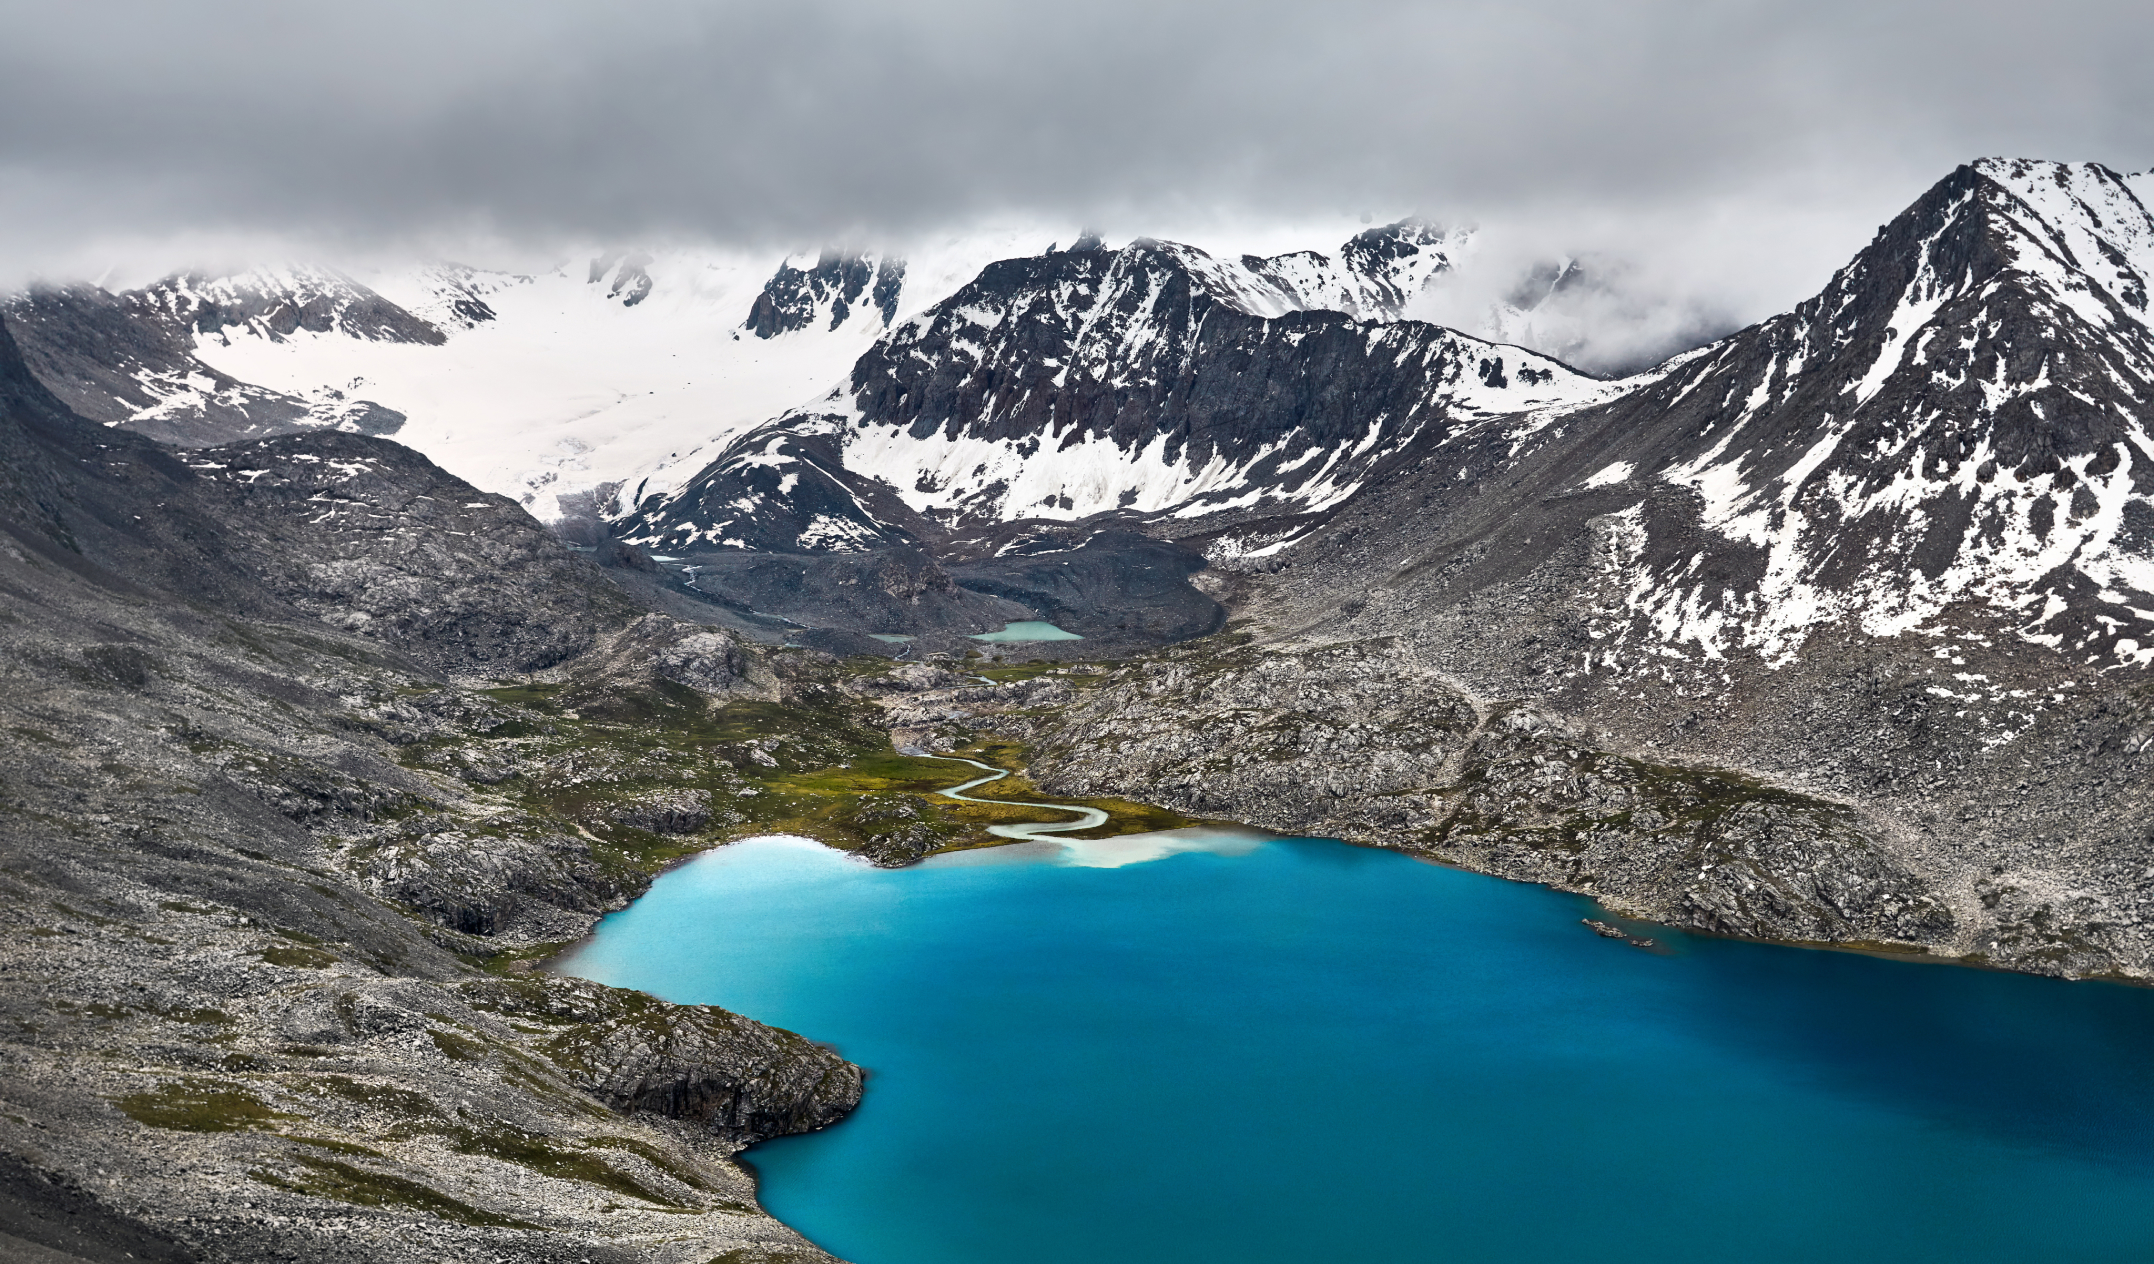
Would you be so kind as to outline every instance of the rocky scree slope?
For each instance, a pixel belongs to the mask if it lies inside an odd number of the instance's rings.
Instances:
[[[708,691],[769,692],[738,644],[700,629],[595,609],[602,578],[583,584],[530,543],[542,529],[386,444],[345,436],[319,456],[362,468],[317,479],[300,445],[189,463],[150,441],[73,417],[29,373],[0,324],[0,786],[0,897],[11,931],[0,944],[0,1245],[90,1259],[435,1261],[444,1258],[701,1261],[731,1251],[774,1260],[828,1258],[761,1213],[732,1153],[752,1139],[829,1124],[858,1101],[860,1072],[829,1051],[738,1016],[538,974],[488,975],[473,963],[500,949],[448,923],[474,909],[510,936],[576,931],[638,889],[656,862],[656,834],[619,832],[611,843],[479,802],[487,767],[438,772],[413,754],[502,727],[504,705],[448,679],[572,658],[593,690],[634,677],[708,706]],[[471,510],[444,525],[493,537],[504,571],[443,574],[385,561],[412,548],[392,520],[446,491]],[[355,632],[312,618],[304,604],[346,580],[399,591]],[[563,623],[527,638],[510,611],[556,603]],[[469,842],[414,859],[395,850],[460,829]],[[610,802],[603,784],[586,795],[601,829]],[[385,569],[363,582],[345,568],[373,560]]]
[[[1947,897],[1853,806],[1784,790],[1736,772],[1625,755],[1609,749],[1604,736],[1529,705],[1485,700],[1415,658],[1397,637],[1282,649],[1231,633],[1167,650],[1043,696],[1041,689],[984,690],[959,681],[915,677],[916,689],[888,704],[915,741],[947,746],[959,732],[983,729],[1016,735],[1029,745],[1031,780],[1049,794],[1082,798],[1137,794],[1194,818],[1240,820],[1290,834],[1336,837],[1410,851],[1485,872],[1594,896],[1624,915],[1716,934],[1918,953],[1975,953]]]

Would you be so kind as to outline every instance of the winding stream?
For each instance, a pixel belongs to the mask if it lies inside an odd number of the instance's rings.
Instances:
[[[986,832],[998,837],[1033,842],[1049,835],[1078,832],[1103,826],[1109,818],[1106,812],[1097,808],[1008,800],[983,799],[967,795],[965,791],[1010,776],[1010,771],[964,757],[929,755],[925,757],[966,763],[989,774],[934,793],[957,801],[980,804],[1001,804],[1080,813],[1078,820],[1063,822],[989,825]]]

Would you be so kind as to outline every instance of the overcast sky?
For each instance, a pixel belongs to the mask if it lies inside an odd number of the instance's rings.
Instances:
[[[1517,250],[1624,253],[1624,266],[1751,319],[1807,294],[1895,211],[1962,160],[1997,153],[2102,161],[2129,171],[2154,165],[2154,7],[2141,0],[1889,4],[1889,0],[1394,3],[1383,0],[1004,4],[813,0],[767,3],[217,2],[0,0],[0,212],[5,278],[80,271],[146,254],[222,248],[458,251],[472,244],[702,237],[759,244],[894,240],[995,215],[1085,220],[1122,234],[1261,236],[1269,226],[1363,213],[1503,226]]]

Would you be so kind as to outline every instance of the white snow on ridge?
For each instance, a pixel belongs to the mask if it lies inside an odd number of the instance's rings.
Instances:
[[[2154,279],[2154,219],[2128,184],[2095,165],[1989,159],[1976,164],[1976,169],[2010,190],[2032,214],[2015,207],[2001,208],[2026,234],[2016,261],[2019,268],[2042,278],[2074,312],[2097,329],[2113,329],[2117,313],[2093,294],[2097,288],[2141,328],[2149,326],[2148,286]]]
[[[1196,275],[1216,297],[1246,314],[1273,319],[1292,311],[1317,310],[1336,311],[1362,320],[1389,321],[1400,319],[1406,307],[1471,243],[1471,230],[1444,232],[1410,222],[1395,228],[1416,246],[1412,253],[1363,265],[1369,270],[1357,270],[1345,247],[1325,253],[1305,250],[1269,257],[1218,258],[1198,248],[1171,242],[1153,243]]]
[[[828,391],[885,330],[882,314],[864,293],[838,328],[817,324],[765,340],[741,329],[759,293],[782,264],[812,270],[818,257],[686,249],[633,254],[595,249],[527,275],[448,264],[340,271],[305,265],[264,268],[231,277],[182,280],[174,302],[225,305],[266,294],[296,304],[345,303],[356,282],[439,329],[448,339],[442,347],[374,337],[337,319],[334,333],[279,333],[260,319],[197,338],[200,359],[232,377],[308,400],[325,424],[335,424],[361,400],[376,402],[409,418],[395,436],[480,487],[515,497],[541,518],[559,516],[561,496],[618,481],[622,506],[679,488],[738,435]],[[1192,247],[1153,243],[1182,261],[1214,296],[1240,310],[1269,317],[1314,308],[1389,321],[1467,245],[1472,235],[1409,222],[1325,250],[1219,259]],[[971,280],[990,262],[1035,254],[1078,233],[999,228],[960,233],[909,248],[894,328]],[[1088,348],[1088,354],[1136,355],[1140,345]],[[1125,332],[1141,340],[1154,332],[1140,325]]]
[[[2094,165],[1990,160],[1976,168],[2006,190],[1985,192],[1979,212],[1963,199],[1946,214],[1983,213],[2002,226],[2014,283],[1991,277],[1976,290],[1941,272],[1926,240],[1873,363],[1846,391],[1846,411],[1813,419],[1808,448],[1783,470],[1767,474],[1774,449],[1734,444],[1780,370],[1777,358],[1707,450],[1657,475],[1700,492],[1707,527],[1766,550],[1765,573],[1755,590],[1710,592],[1686,574],[1627,573],[1625,603],[1664,645],[1693,644],[1709,661],[1745,645],[1777,665],[1792,661],[1813,629],[1844,621],[1878,637],[1931,629],[1952,603],[1975,601],[2020,620],[2023,639],[2114,663],[2154,663],[2154,628],[2142,629],[2125,593],[2154,593],[2154,558],[2124,541],[2128,506],[2154,507],[2143,471],[2154,454],[2146,417],[2125,408],[2124,441],[2109,453],[2082,453],[2063,461],[2069,473],[2022,472],[1998,459],[1991,425],[2003,404],[2051,386],[2046,359],[2034,381],[2006,382],[2003,363],[1970,358],[1973,344],[1938,338],[1929,323],[1949,300],[1986,301],[2002,284],[2023,284],[2058,322],[2054,337],[2070,338],[2074,317],[2087,331],[2080,344],[2111,360],[2113,384],[2128,398],[2138,398],[2126,377],[2154,375],[2147,353],[2147,278],[2154,273],[2154,217],[2114,175]],[[2061,569],[2077,570],[2119,607],[2102,646],[2087,638],[2069,646],[2047,624],[2068,607],[2039,585]],[[1974,381],[1981,403],[1963,413],[1912,402],[1906,415],[1887,414],[1880,432],[1872,403],[1887,382],[1905,371],[1950,388]],[[1932,512],[1955,502],[1972,505],[1969,519],[1938,574],[1916,567],[1908,554],[1933,531]],[[1851,579],[1820,582],[1827,564],[1842,569],[1880,523],[1890,531]],[[1807,355],[1803,332],[1785,316],[1767,324],[1798,358]],[[1957,437],[1948,466],[1934,466],[1926,438],[1941,429]],[[1716,378],[1731,410],[1749,382]],[[1859,452],[1840,448],[1860,428],[1870,436]],[[1978,312],[1973,326],[1988,329],[1996,317]],[[1684,393],[1713,375],[1709,365]]]
[[[1169,437],[1162,434],[1132,451],[1101,435],[994,438],[940,429],[920,438],[904,427],[865,423],[854,408],[844,450],[846,469],[883,480],[914,510],[949,521],[959,515],[1074,520],[1113,510],[1193,516],[1270,501],[1311,513],[1335,505],[1358,490],[1368,469],[1367,456],[1387,436],[1385,416],[1371,417],[1359,443],[1325,449],[1298,430],[1232,459],[1215,451],[1199,466],[1183,451],[1168,459]],[[1402,355],[1453,355],[1452,378],[1431,392],[1461,421],[1575,404],[1604,396],[1609,387],[1521,349],[1484,344],[1452,334],[1414,335],[1384,329],[1370,336],[1372,352],[1396,339]],[[1299,470],[1320,456],[1323,464],[1290,492],[1250,480],[1265,464],[1283,455],[1273,477]],[[1147,324],[1126,332],[1113,357],[1095,354],[1096,368],[1114,381],[1114,362],[1157,337]],[[1490,385],[1476,371],[1481,358],[1502,358],[1510,376],[1504,386]],[[1412,441],[1419,424],[1388,433],[1392,447]],[[1546,377],[1527,382],[1521,370]]]
[[[409,420],[394,437],[477,486],[517,498],[542,520],[559,516],[558,496],[634,477],[654,492],[678,487],[730,439],[827,390],[885,331],[880,312],[863,300],[837,331],[817,327],[763,339],[740,329],[781,256],[692,251],[658,252],[645,266],[654,282],[648,295],[630,307],[589,275],[592,253],[531,276],[435,266],[354,275],[382,296],[433,322],[449,336],[442,346],[367,341],[337,334],[296,333],[277,341],[238,329],[198,340],[198,357],[234,378],[314,399],[327,387],[404,412]],[[948,238],[909,259],[898,316],[944,297],[995,259],[1036,252],[1050,244],[1046,233],[1000,231]],[[497,319],[463,326],[450,309],[458,293],[469,293],[492,309]]]

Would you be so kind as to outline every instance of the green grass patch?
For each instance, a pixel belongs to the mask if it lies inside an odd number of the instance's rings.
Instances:
[[[886,746],[881,750],[864,752],[848,762],[801,773],[779,775],[767,778],[762,784],[783,792],[818,794],[865,794],[897,791],[920,793],[936,791],[981,774],[949,760],[900,755]]]
[[[563,687],[558,683],[531,682],[473,691],[481,695],[509,705],[542,710],[551,709],[553,696]]]
[[[298,1117],[274,1110],[242,1086],[228,1082],[207,1080],[183,1080],[118,1099],[115,1103],[121,1111],[139,1123],[162,1129],[203,1133],[227,1132],[269,1127],[277,1121]]]
[[[496,1213],[485,1211],[416,1181],[309,1155],[294,1155],[295,1171],[287,1175],[255,1169],[246,1174],[258,1182],[300,1194],[363,1206],[407,1208],[471,1226],[539,1229],[543,1226]]]
[[[486,1046],[480,1042],[451,1032],[436,1028],[429,1032],[432,1041],[439,1051],[453,1060],[463,1062],[486,1062]]]
[[[336,1153],[378,1160],[387,1160],[385,1156],[378,1151],[363,1145],[346,1141],[300,1134],[285,1133],[280,1134],[291,1141],[327,1150]]]
[[[462,1129],[450,1136],[451,1144],[458,1152],[493,1158],[521,1166],[545,1176],[589,1184],[659,1206],[676,1207],[683,1205],[677,1200],[651,1190],[591,1152],[567,1150],[544,1139],[507,1132],[485,1133]]]
[[[371,1083],[343,1076],[320,1076],[314,1082],[330,1093],[367,1110],[381,1112],[394,1116],[409,1129],[420,1132],[435,1131],[444,1117],[441,1109],[433,1099],[409,1090]]]
[[[259,954],[261,959],[267,963],[289,968],[322,969],[340,960],[335,954],[319,949],[295,944],[291,945],[275,945],[264,950]]]

